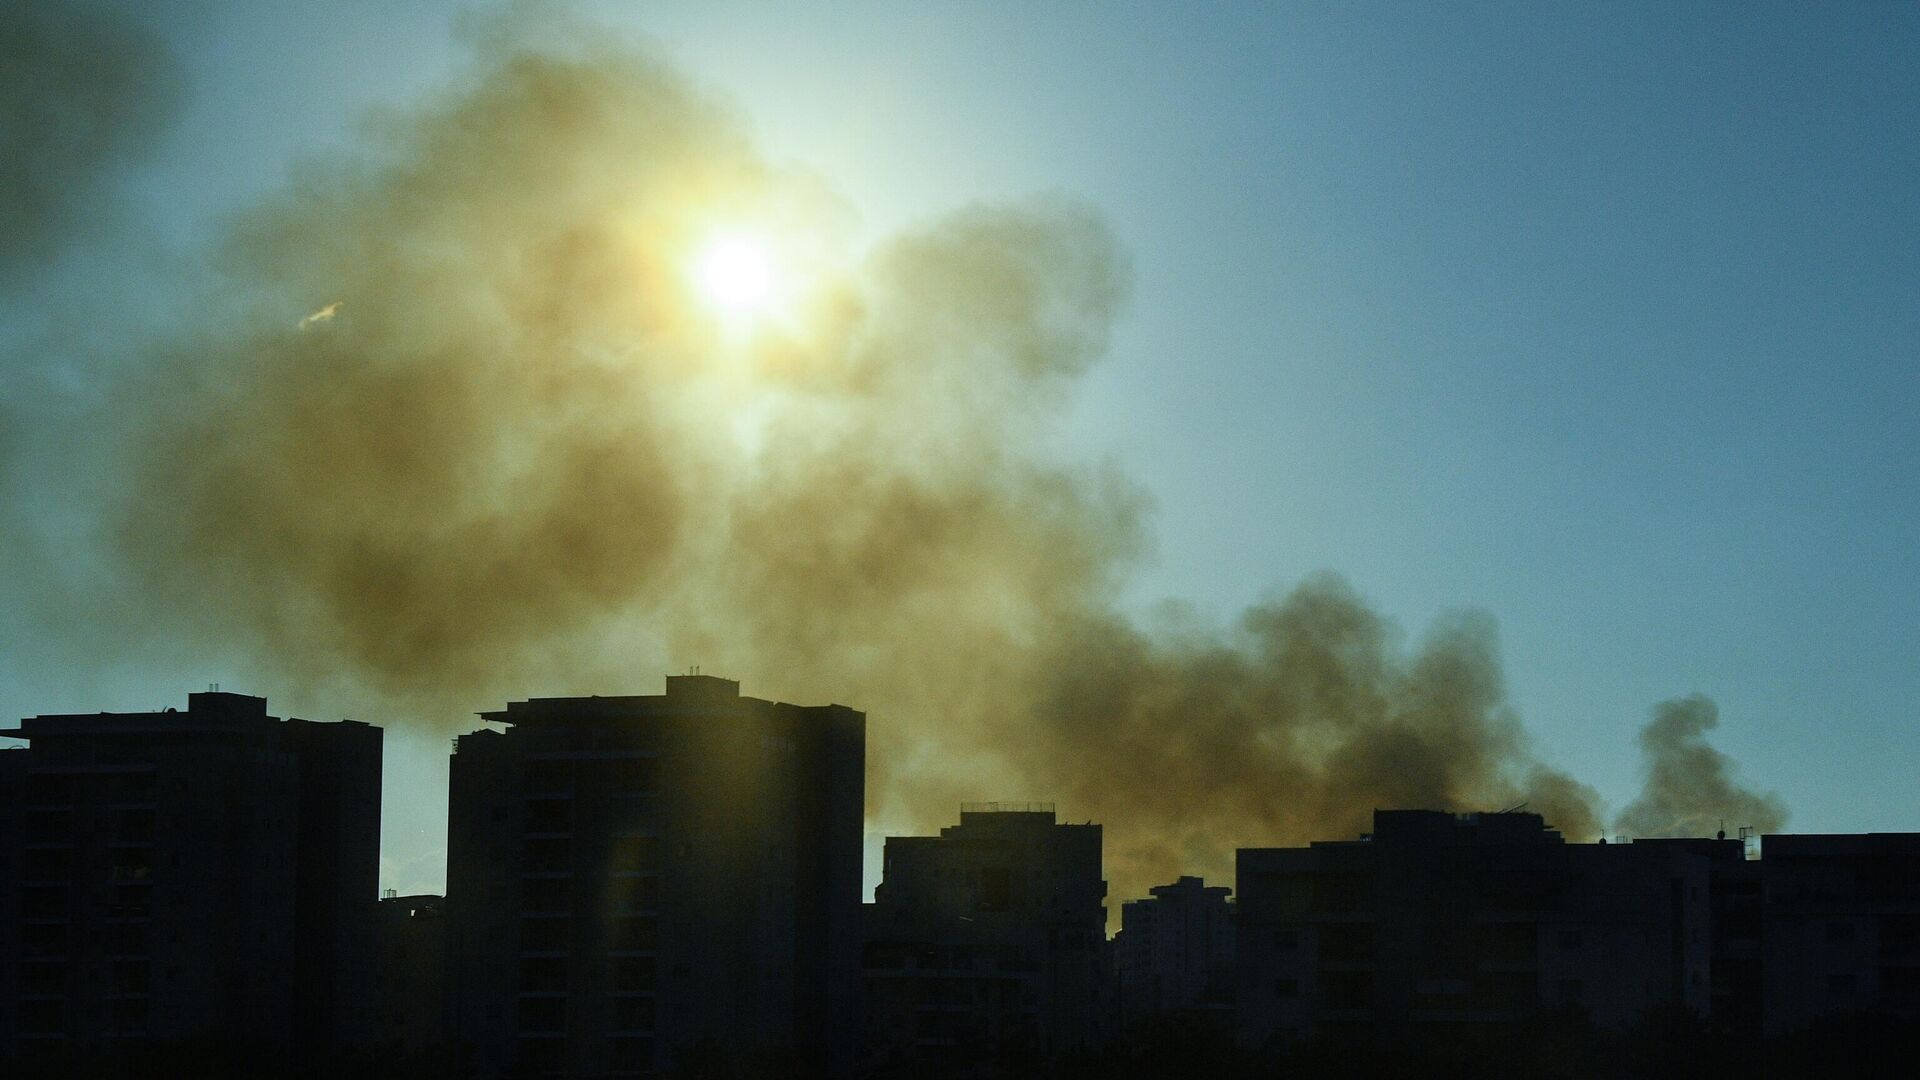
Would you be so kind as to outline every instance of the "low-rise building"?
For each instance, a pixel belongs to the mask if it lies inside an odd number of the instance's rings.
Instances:
[[[1763,838],[1761,866],[1764,896],[1765,1027],[1770,1036],[1797,1032],[1827,1018],[1866,1012],[1920,1018],[1920,833],[1874,833],[1843,835],[1769,835]]]
[[[400,1056],[425,1054],[443,1049],[447,1040],[445,1020],[446,976],[446,923],[443,896],[428,894],[383,897],[377,906],[378,949],[374,988],[373,1043],[381,1052]]]
[[[1626,1026],[1657,1006],[1677,1006],[1703,1016],[1712,1010],[1712,855],[1694,843],[1568,844],[1536,814],[1376,811],[1373,833],[1355,841],[1317,842],[1301,849],[1243,849],[1238,853],[1237,1028],[1242,1045],[1261,1046],[1278,1039],[1344,1032],[1387,1041],[1461,1024],[1511,1023],[1554,1010],[1579,1010],[1600,1026]]]

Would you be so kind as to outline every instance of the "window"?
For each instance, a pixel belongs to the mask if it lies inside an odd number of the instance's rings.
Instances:
[[[115,827],[116,839],[129,842],[151,842],[155,837],[156,814],[153,809],[126,809],[118,812]]]
[[[657,921],[652,917],[631,916],[614,919],[611,947],[615,950],[628,951],[653,950],[657,945]]]
[[[1846,943],[1854,941],[1854,925],[1850,922],[1837,921],[1826,924],[1826,940],[1831,943]]]
[[[53,881],[64,882],[69,875],[71,849],[65,847],[28,849],[24,856],[24,877],[30,881]]]
[[[612,999],[613,1011],[613,1029],[619,1031],[651,1031],[655,1023],[656,1002],[653,997],[617,997]]]
[[[67,916],[67,889],[62,886],[30,886],[22,889],[22,914],[28,919],[63,918]]]
[[[19,1021],[22,1033],[38,1035],[51,1035],[63,1033],[65,1026],[65,1002],[57,1000],[31,1000],[20,1003]]]
[[[1371,1005],[1373,986],[1372,976],[1367,972],[1323,972],[1320,976],[1320,990],[1324,1005],[1331,1009],[1364,1009]]]
[[[657,787],[657,760],[650,757],[612,759],[600,762],[602,781],[609,795],[620,797],[644,796],[654,794]]]
[[[526,763],[523,783],[525,792],[530,795],[541,794],[565,794],[570,792],[572,787],[572,762],[560,759],[533,759]]]
[[[985,911],[1006,911],[1011,905],[1011,870],[1007,866],[981,868],[979,875],[979,900],[980,908]]]
[[[147,953],[149,947],[150,933],[150,924],[142,922],[114,924],[108,927],[107,946],[110,953],[121,955],[135,955]]]
[[[144,994],[148,991],[150,973],[149,964],[143,960],[125,960],[113,962],[111,972],[111,984],[115,993],[122,994]]]
[[[1273,932],[1273,946],[1280,950],[1295,950],[1299,944],[1299,931],[1292,929],[1281,929]]]
[[[22,987],[27,993],[38,994],[62,993],[65,989],[67,969],[65,964],[57,962],[28,962],[21,966]]]
[[[525,816],[525,828],[528,833],[566,833],[571,831],[572,821],[572,801],[564,799],[537,799],[527,801]]]
[[[28,797],[27,801],[31,804],[63,806],[71,803],[73,799],[73,777],[65,774],[33,774],[28,781]]]
[[[640,836],[622,836],[614,838],[610,858],[610,871],[617,874],[651,873],[658,870],[660,841],[656,838]]]
[[[614,957],[610,963],[610,987],[615,992],[648,992],[656,989],[656,975],[654,958],[650,956]]]
[[[563,952],[567,949],[568,937],[568,919],[562,918],[530,918],[522,921],[521,950],[528,952]]]
[[[1568,950],[1578,949],[1582,947],[1584,943],[1583,933],[1579,930],[1568,929],[1559,931],[1558,940],[1560,948]]]
[[[113,850],[111,873],[113,880],[120,882],[148,882],[152,876],[152,852],[144,848],[118,848]]]
[[[523,860],[523,871],[530,873],[564,873],[571,869],[571,844],[565,839],[530,839],[525,842]]]
[[[522,909],[529,912],[564,912],[570,909],[569,881],[558,878],[540,878],[524,881]]]
[[[1277,998],[1291,998],[1296,996],[1298,992],[1298,980],[1290,978],[1276,979],[1274,986],[1274,993]]]
[[[519,1031],[524,1034],[564,1034],[566,1027],[566,998],[562,997],[521,998],[518,1004]]]
[[[659,897],[659,878],[654,875],[629,876],[612,883],[614,906],[617,911],[626,912],[652,908],[657,905]]]
[[[636,1073],[648,1070],[652,1067],[653,1047],[652,1040],[647,1038],[620,1038],[609,1039],[609,1063],[612,1070],[619,1073]]]
[[[1854,973],[1834,973],[1828,977],[1828,989],[1831,994],[1838,995],[1850,995],[1855,989],[1855,978]]]
[[[72,829],[72,813],[66,810],[37,810],[28,812],[25,817],[25,832],[27,841],[44,843],[63,842],[70,838]]]
[[[521,960],[520,989],[522,993],[551,993],[564,992],[567,987],[567,968],[565,958],[551,957],[528,957]]]
[[[145,1032],[148,1023],[149,1007],[148,1000],[143,997],[118,999],[113,1003],[112,1014],[114,1027],[122,1034],[139,1034]]]
[[[555,1075],[562,1072],[565,1062],[564,1052],[565,1044],[562,1038],[554,1036],[521,1037],[518,1046],[517,1061],[522,1072],[531,1075]]]
[[[57,957],[66,955],[67,927],[64,923],[35,923],[26,925],[22,931],[22,941],[25,955],[29,957]]]

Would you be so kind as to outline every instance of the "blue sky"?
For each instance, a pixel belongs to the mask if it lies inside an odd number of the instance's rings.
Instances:
[[[1792,807],[1795,832],[1916,829],[1920,684],[1920,439],[1920,9],[1910,5],[1420,4],[793,4],[607,4],[588,10],[643,37],[736,105],[774,155],[815,168],[879,234],[969,202],[1064,191],[1099,207],[1133,256],[1135,293],[1107,360],[1091,377],[1059,440],[1070,453],[1113,458],[1155,497],[1156,558],[1131,587],[1140,607],[1174,597],[1217,619],[1320,568],[1337,570],[1413,636],[1445,609],[1478,606],[1500,621],[1511,693],[1544,758],[1598,787],[1616,811],[1638,786],[1633,735],[1654,702],[1698,690],[1718,700],[1724,724],[1713,740]],[[428,89],[457,57],[454,4],[285,5],[187,0],[137,9],[181,54],[191,103],[132,191],[160,249],[179,248],[249,195],[282,182],[296,157],[351,138],[362,109]],[[0,706],[13,713],[166,706],[221,671],[101,671],[0,658]],[[389,742],[388,827],[396,888],[438,887],[430,867],[445,788],[442,738],[397,736]]]

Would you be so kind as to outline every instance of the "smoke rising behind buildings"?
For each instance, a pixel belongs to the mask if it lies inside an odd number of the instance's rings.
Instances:
[[[1357,833],[1376,807],[1498,808],[1524,802],[1576,839],[1598,835],[1606,816],[1595,791],[1542,762],[1506,699],[1492,620],[1471,611],[1444,619],[1411,646],[1345,582],[1327,574],[1255,603],[1231,626],[1146,624],[1117,599],[1148,544],[1148,498],[1114,467],[1060,459],[1047,437],[1130,294],[1126,253],[1094,209],[1061,197],[972,206],[872,246],[854,243],[853,212],[802,167],[763,158],[726,102],[647,54],[600,42],[532,49],[483,33],[469,68],[440,96],[370,122],[356,154],[310,162],[211,244],[213,269],[185,329],[127,344],[142,359],[109,392],[113,487],[98,507],[105,554],[143,632],[245,649],[272,679],[363,694],[392,719],[459,727],[477,709],[517,696],[648,691],[660,671],[696,661],[786,701],[851,703],[871,714],[872,812],[884,822],[938,823],[964,798],[1055,798],[1074,816],[1106,822],[1116,896],[1184,871],[1223,875],[1237,846]],[[1777,828],[1779,801],[1741,790],[1703,736],[1715,724],[1710,701],[1664,705],[1643,737],[1651,779],[1621,825],[1658,832],[1717,819]],[[688,269],[706,235],[744,222],[772,237],[793,295],[751,326],[729,326],[703,305]]]

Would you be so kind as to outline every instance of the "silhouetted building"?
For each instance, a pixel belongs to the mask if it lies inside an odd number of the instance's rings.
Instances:
[[[382,731],[359,722],[317,723],[268,717],[263,698],[214,692],[190,695],[187,711],[35,716],[7,733],[32,745],[0,757],[0,958],[0,998],[0,1035],[15,1052],[103,1051],[136,1040],[200,1038],[317,1051],[357,1042],[366,1030],[377,890]]]
[[[416,1055],[438,1050],[446,1043],[446,926],[444,897],[436,895],[383,896],[378,905],[378,954],[373,991],[373,1043],[382,1053]]]
[[[1765,1023],[1768,1034],[1788,1034],[1830,1017],[1872,1012],[1920,1018],[1920,833],[1875,833],[1844,835],[1770,835],[1763,838]]]
[[[943,828],[938,837],[890,837],[885,840],[883,876],[869,914],[863,969],[868,1007],[868,1053],[873,1064],[925,1059],[960,1061],[1016,1048],[1054,1054],[1099,1043],[1112,1025],[1099,824],[1057,824],[1052,806],[1043,804],[979,804],[963,807],[959,825]]]
[[[1718,1028],[1750,1034],[1760,1030],[1762,1018],[1762,862],[1748,858],[1745,840],[1727,840],[1723,831],[1715,838],[1633,839],[1631,848],[1674,847],[1707,859],[1709,882],[1709,1002],[1706,1012]]]
[[[1151,888],[1151,898],[1126,902],[1122,908],[1122,929],[1113,942],[1122,1016],[1128,1020],[1168,1012],[1192,1010],[1223,1012],[1231,1008],[1233,984],[1234,926],[1229,887],[1207,886],[1201,877],[1182,876],[1174,883]]]
[[[456,1038],[473,1047],[481,1075],[636,1075],[672,1065],[684,1049],[703,1042],[741,1054],[779,1048],[843,1073],[856,1037],[864,781],[864,714],[841,706],[802,707],[740,696],[737,682],[705,676],[668,677],[665,695],[531,699],[482,716],[510,728],[459,737],[451,771],[448,904],[452,1023]]]
[[[1535,814],[1375,811],[1373,834],[1357,841],[1321,842],[1297,849],[1243,849],[1238,853],[1238,1029],[1243,1045],[1260,1046],[1276,1038],[1343,1032],[1388,1042],[1440,1026],[1515,1022],[1552,1010],[1577,1009],[1603,1028],[1627,1025],[1657,1006],[1677,1006],[1702,1016],[1711,1010],[1713,843],[1737,858],[1737,840],[1568,845]]]

